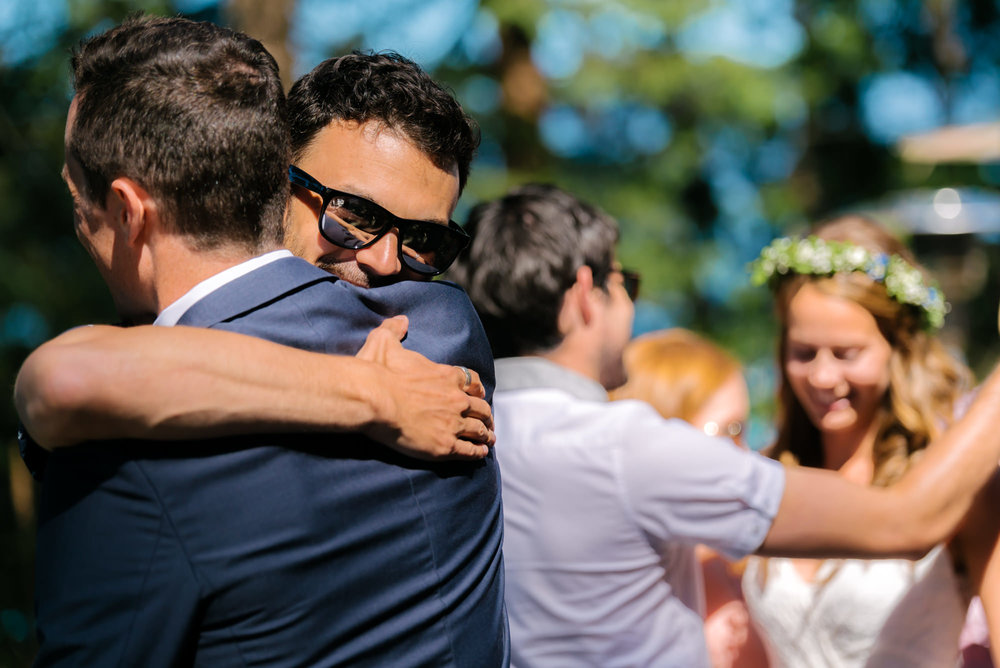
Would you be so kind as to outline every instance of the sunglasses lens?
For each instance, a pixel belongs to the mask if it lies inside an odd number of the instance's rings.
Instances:
[[[374,209],[369,201],[364,199],[344,194],[336,194],[328,204],[320,221],[320,229],[323,236],[332,243],[345,249],[359,249],[371,243],[389,229],[390,223],[379,210]]]
[[[626,270],[622,270],[622,274],[624,287],[631,301],[635,301],[639,295],[640,277],[638,273]]]
[[[433,223],[427,223],[416,221],[408,221],[400,228],[401,256],[404,264],[413,271],[426,275],[437,275],[446,270],[465,246],[468,239],[465,235],[449,226]]]

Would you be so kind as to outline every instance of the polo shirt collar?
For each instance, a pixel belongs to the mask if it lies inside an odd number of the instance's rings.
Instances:
[[[511,357],[496,359],[495,364],[497,380],[497,391],[506,391],[547,388],[562,390],[580,400],[606,402],[608,398],[607,391],[597,382],[565,367],[540,357]]]

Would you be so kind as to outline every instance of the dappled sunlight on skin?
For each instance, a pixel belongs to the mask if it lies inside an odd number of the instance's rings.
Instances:
[[[907,163],[882,144],[912,121],[936,117],[945,99],[950,122],[973,122],[984,112],[996,117],[998,72],[991,49],[975,48],[997,32],[996,16],[973,22],[960,3],[817,3],[813,6],[782,0],[747,3],[649,3],[643,11],[617,3],[536,2],[531,18],[513,15],[517,8],[500,0],[372,0],[368,2],[297,0],[290,20],[298,75],[351,43],[376,50],[395,48],[442,74],[483,127],[484,141],[456,220],[462,221],[470,205],[495,193],[512,174],[522,181],[573,178],[573,189],[591,194],[622,220],[622,260],[646,272],[648,289],[639,305],[637,332],[682,324],[705,326],[723,341],[739,340],[756,398],[770,399],[774,385],[771,311],[744,289],[746,256],[805,213],[858,202],[875,194],[888,173],[897,175],[899,188],[920,187],[941,168]],[[0,181],[11,184],[6,267],[14,301],[0,307],[0,348],[9,369],[16,368],[29,350],[54,333],[83,322],[112,321],[115,312],[96,271],[71,234],[69,202],[55,176],[63,157],[53,125],[63,126],[67,97],[64,49],[84,31],[120,18],[118,5],[105,0],[88,3],[87,16],[72,16],[65,0],[40,0],[0,4],[5,111],[16,133],[0,160]],[[532,71],[532,109],[545,109],[554,138],[541,131],[534,115],[513,115],[503,88],[516,27],[527,27],[517,43]],[[996,353],[989,321],[956,336],[974,369],[986,369]],[[1000,184],[997,165],[966,163],[954,188]],[[955,301],[957,321],[977,313],[990,319],[994,296]],[[175,0],[171,6],[178,12],[220,17],[212,0]],[[30,549],[24,547],[10,570],[7,580],[30,581]],[[747,48],[755,15],[769,38]],[[903,95],[879,105],[880,96],[895,89]],[[13,411],[0,424],[13,434]],[[755,448],[770,441],[753,430]],[[739,64],[754,61],[772,63],[770,69]],[[30,611],[30,597],[10,604]],[[840,72],[839,86],[832,87],[829,72]],[[605,91],[601,96],[579,96],[580,90]],[[356,282],[371,279],[354,265]],[[797,32],[807,40],[796,53]]]
[[[437,166],[408,139],[373,122],[360,125],[354,122],[334,121],[318,132],[307,150],[297,161],[297,166],[325,186],[370,200],[399,218],[431,222],[447,225],[457,203],[459,191],[457,165],[447,170]],[[285,220],[285,244],[295,254],[356,285],[370,287],[403,278],[413,280],[421,276],[401,266],[398,255],[398,232],[395,228],[366,249],[350,250],[336,246],[323,236],[319,228],[319,209],[322,200],[313,192],[296,187]],[[343,155],[355,156],[354,160],[342,160]]]

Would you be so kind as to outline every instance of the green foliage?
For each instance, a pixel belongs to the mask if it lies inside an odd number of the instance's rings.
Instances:
[[[973,65],[958,63],[942,45],[957,44],[982,67],[995,69],[1000,56],[989,37],[1000,25],[996,7],[982,0],[961,11],[949,3],[928,10],[924,3],[795,2],[793,16],[802,46],[781,64],[764,67],[717,55],[701,55],[683,50],[684,31],[706,13],[743,3],[551,0],[535,3],[482,0],[481,9],[497,17],[502,35],[508,26],[518,26],[537,48],[541,23],[551,11],[576,13],[575,30],[585,29],[581,64],[567,76],[544,80],[544,104],[530,120],[514,112],[508,100],[489,113],[477,114],[488,140],[499,145],[508,171],[474,168],[464,202],[496,196],[505,186],[531,180],[556,182],[610,211],[621,223],[620,261],[644,274],[640,309],[660,314],[642,326],[688,326],[731,346],[750,367],[773,370],[773,320],[769,293],[749,286],[745,266],[772,237],[799,232],[810,223],[849,207],[873,206],[888,193],[921,187],[989,185],[977,165],[923,166],[902,163],[894,150],[873,140],[864,124],[861,96],[869,78],[882,72],[913,72],[932,81],[947,109],[950,89]],[[956,306],[955,322],[971,325],[955,337],[980,372],[996,357],[996,331],[990,318],[960,318],[962,312],[995,313],[995,295],[979,294]],[[621,107],[653,109],[669,122],[669,139],[661,149],[645,153],[625,141]],[[593,144],[575,153],[555,150],[538,126],[552,109],[573,109]],[[631,17],[639,25],[661,33],[656,39],[637,40],[606,51],[601,47],[622,37],[602,30],[614,11]],[[459,90],[465,77],[484,74],[502,84],[509,72],[502,61],[485,65],[447,64],[437,72]],[[754,399],[760,418],[769,419],[774,373],[758,373]],[[571,39],[569,27],[559,37]]]

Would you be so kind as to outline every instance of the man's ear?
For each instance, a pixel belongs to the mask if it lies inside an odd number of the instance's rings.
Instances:
[[[573,301],[573,305],[578,311],[580,319],[586,324],[590,322],[593,312],[592,298],[593,286],[593,276],[591,268],[587,266],[583,266],[577,269],[575,282],[570,289],[570,294]]]
[[[147,190],[131,178],[125,177],[118,177],[112,181],[109,188],[108,203],[109,208],[114,208],[117,221],[127,233],[127,238],[129,245],[135,245],[148,230],[151,225],[159,224],[159,211],[156,203]]]

